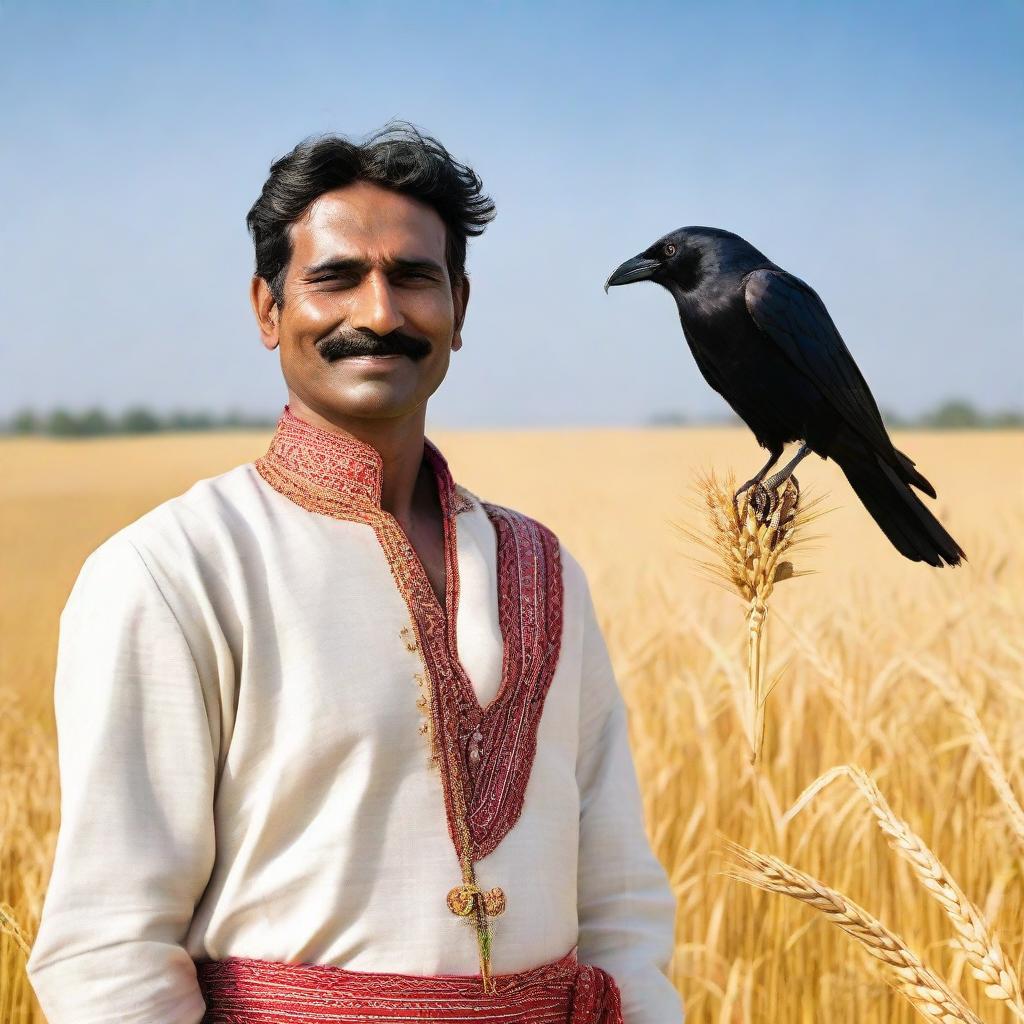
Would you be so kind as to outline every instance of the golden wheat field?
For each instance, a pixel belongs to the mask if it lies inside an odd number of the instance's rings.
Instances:
[[[894,433],[894,441],[936,486],[940,500],[928,503],[968,553],[968,565],[940,571],[902,560],[863,510],[835,464],[811,457],[798,469],[803,501],[818,497],[827,513],[805,528],[809,538],[785,555],[804,576],[779,581],[771,594],[761,653],[767,683],[763,756],[752,768],[746,723],[747,625],[740,597],[708,580],[696,563],[709,557],[679,529],[706,530],[706,512],[693,485],[700,470],[750,477],[764,458],[745,429],[427,432],[446,454],[456,479],[484,498],[517,507],[551,525],[586,568],[631,718],[631,733],[653,847],[667,868],[678,899],[677,946],[671,970],[693,1023],[808,1022],[888,1024],[918,1020],[1009,1022],[1021,1017],[1013,1008],[1024,955],[1024,436],[1020,432]],[[58,796],[50,696],[59,612],[84,556],[115,529],[198,480],[262,453],[270,432],[156,436],[77,442],[25,439],[1,441],[0,718],[0,1021],[41,1021],[22,971],[44,894],[58,819]]]

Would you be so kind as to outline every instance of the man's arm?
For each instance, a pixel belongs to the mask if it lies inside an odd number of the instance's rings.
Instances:
[[[61,616],[54,695],[61,789],[61,823],[39,931],[28,963],[28,976],[50,1024],[198,1024],[205,1011],[193,962],[182,945],[195,906],[209,878],[214,859],[213,796],[216,762],[200,677],[181,626],[145,562],[130,541],[117,534],[87,558]]]
[[[627,714],[587,585],[584,600],[581,735],[577,771],[581,802],[578,897],[580,959],[608,970],[620,988],[625,1024],[679,1024],[683,1019],[682,1000],[666,975],[673,951],[676,902],[665,871],[652,852],[645,831],[642,802],[629,743]]]

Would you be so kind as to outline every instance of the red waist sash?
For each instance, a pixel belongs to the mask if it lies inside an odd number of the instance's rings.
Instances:
[[[557,960],[521,972],[493,975],[495,993],[483,993],[480,975],[441,975],[427,976],[351,971],[329,965],[293,964],[236,957],[196,962],[198,979],[208,1009],[202,1024],[318,1024],[323,1021],[345,1024],[357,1022],[470,1021],[487,1024],[623,1024],[619,989],[610,974],[593,965],[578,963],[576,946]]]

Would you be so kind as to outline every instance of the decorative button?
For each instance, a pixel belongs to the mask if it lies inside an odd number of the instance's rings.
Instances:
[[[482,900],[485,914],[489,917],[495,917],[501,915],[506,909],[506,897],[501,887],[495,887],[486,892],[471,884],[464,884],[451,889],[447,895],[447,904],[452,913],[464,917],[469,915],[473,911],[475,898],[479,896]]]
[[[479,891],[475,886],[463,885],[452,888],[447,895],[447,904],[452,913],[458,916],[468,916],[473,908],[474,894]]]
[[[481,756],[479,746],[484,737],[478,728],[471,736],[468,747],[468,759],[474,764],[478,763]]]
[[[506,910],[506,898],[503,890],[499,887],[495,887],[483,894],[486,916],[493,917],[501,915]]]

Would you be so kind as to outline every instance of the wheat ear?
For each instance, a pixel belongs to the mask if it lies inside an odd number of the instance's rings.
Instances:
[[[922,963],[899,936],[889,930],[865,910],[844,895],[775,857],[728,843],[740,865],[728,872],[730,876],[765,891],[780,893],[811,906],[838,927],[858,940],[866,952],[886,965],[885,978],[926,1020],[946,1024],[982,1024],[981,1020],[949,988],[944,981]]]
[[[717,556],[716,561],[698,563],[710,578],[736,592],[746,604],[747,636],[748,696],[746,729],[751,749],[751,764],[760,761],[764,738],[765,703],[771,688],[765,685],[762,650],[770,597],[776,583],[808,573],[796,571],[786,556],[799,542],[798,535],[805,525],[821,514],[810,512],[819,499],[801,504],[799,490],[792,478],[786,480],[778,493],[770,494],[761,487],[758,502],[752,501],[750,491],[734,502],[735,479],[731,473],[722,484],[713,471],[698,475],[696,487],[707,518],[707,533],[699,533],[680,525],[681,532]]]
[[[6,903],[0,902],[0,933],[9,935],[27,958],[30,954],[30,947],[15,917],[13,909]]]
[[[872,778],[861,767],[843,765],[829,770],[808,786],[784,817],[787,823],[830,783],[841,776],[849,778],[863,795],[891,848],[909,864],[928,893],[942,908],[957,933],[958,943],[965,955],[975,978],[983,983],[986,995],[991,999],[1004,1002],[1019,1019],[1024,1020],[1024,1004],[1017,975],[1002,950],[997,936],[990,931],[981,912],[965,894],[944,866],[908,823],[895,814]]]
[[[959,685],[943,677],[933,668],[916,659],[911,664],[922,676],[931,682],[951,707],[963,720],[970,730],[973,747],[985,771],[1003,806],[1015,839],[1019,847],[1024,851],[1024,811],[1015,794],[1006,772],[981,722],[972,702]]]

